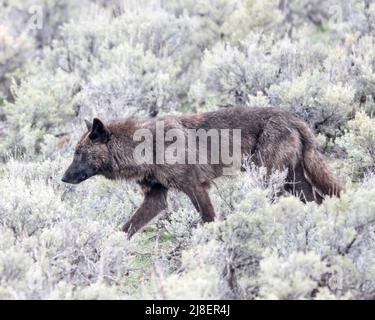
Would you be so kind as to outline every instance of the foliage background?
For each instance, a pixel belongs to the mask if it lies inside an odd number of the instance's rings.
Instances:
[[[132,0],[124,1],[0,0],[0,299],[128,299],[179,299],[375,299],[375,173],[375,3],[370,0]],[[133,115],[142,116],[156,109],[161,115],[200,112],[238,104],[246,106],[274,106],[286,109],[306,120],[317,136],[333,170],[346,184],[347,192],[339,199],[328,199],[320,206],[313,204],[304,205],[292,196],[277,198],[275,191],[286,175],[276,172],[267,183],[262,168],[251,168],[235,180],[222,180],[211,192],[220,219],[204,226],[188,200],[181,194],[171,193],[168,211],[130,241],[118,230],[141,201],[137,186],[128,182],[111,182],[98,177],[74,187],[61,183],[60,178],[72,156],[74,145],[84,130],[83,119],[98,116],[105,120]]]

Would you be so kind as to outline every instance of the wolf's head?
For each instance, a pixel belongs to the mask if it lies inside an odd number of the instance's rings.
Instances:
[[[111,138],[111,132],[99,119],[95,118],[92,124],[90,122],[86,121],[88,131],[80,140],[77,144],[72,162],[64,174],[62,180],[64,182],[73,184],[77,184],[97,174],[104,174],[105,170],[109,167],[110,159],[110,154],[108,148],[108,143]]]

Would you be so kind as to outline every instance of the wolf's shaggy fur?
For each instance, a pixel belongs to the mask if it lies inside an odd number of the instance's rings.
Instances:
[[[156,121],[164,120],[165,131],[173,128],[182,130],[191,129],[241,129],[241,152],[244,158],[251,159],[256,165],[266,167],[269,174],[274,169],[283,170],[288,168],[288,173],[285,190],[294,194],[304,201],[315,201],[320,204],[325,196],[339,196],[343,188],[331,173],[318,149],[315,137],[305,122],[288,113],[276,108],[254,108],[232,107],[217,111],[193,115],[140,118],[131,118],[121,121],[108,122],[105,126],[99,119],[94,119],[93,125],[89,124],[89,130],[77,144],[75,158],[65,174],[63,180],[72,183],[78,183],[93,175],[100,174],[110,179],[135,179],[140,185],[145,195],[144,202],[122,229],[131,236],[167,207],[167,192],[171,187],[187,194],[205,222],[213,221],[215,217],[214,209],[209,197],[208,190],[213,180],[223,175],[224,164],[189,164],[137,164],[131,155],[139,142],[132,141],[135,131],[142,128],[148,129],[155,134]],[[210,142],[207,147],[210,156]]]

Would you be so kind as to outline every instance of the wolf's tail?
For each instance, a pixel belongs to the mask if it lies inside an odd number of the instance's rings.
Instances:
[[[344,189],[340,182],[334,177],[327,164],[324,159],[323,155],[318,151],[317,144],[316,140],[311,130],[305,123],[298,121],[297,126],[299,132],[301,136],[303,145],[303,164],[304,172],[306,176],[311,183],[317,190],[323,196],[327,195],[330,196],[339,196]]]

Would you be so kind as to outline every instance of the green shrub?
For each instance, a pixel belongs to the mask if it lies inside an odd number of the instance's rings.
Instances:
[[[375,119],[369,118],[365,113],[361,112],[356,114],[355,118],[348,123],[348,128],[345,134],[339,139],[338,144],[344,148],[345,148],[347,154],[347,158],[343,163],[344,169],[346,173],[351,175],[356,182],[359,179],[363,178],[364,174],[375,169]]]
[[[375,4],[361,0],[350,0],[340,3],[335,0],[176,0],[164,1],[135,0],[119,1],[13,0],[0,3],[0,299],[156,299],[373,299],[375,290],[374,218],[375,210],[375,125],[374,121],[375,103]],[[130,116],[144,116],[155,110],[162,114],[179,114],[215,110],[229,105],[276,107],[289,111],[306,121],[315,132],[337,174],[346,182],[347,190],[340,199],[327,199],[320,207],[313,203],[304,204],[291,195],[280,196],[278,191],[285,181],[286,172],[273,172],[269,180],[264,169],[251,166],[236,179],[223,179],[212,186],[211,195],[217,216],[215,223],[204,224],[188,198],[176,192],[168,192],[169,208],[129,241],[120,228],[142,201],[142,196],[134,182],[115,182],[96,177],[76,186],[63,184],[60,179],[72,156],[74,145],[86,129],[83,120],[99,117],[105,120]],[[30,18],[36,8],[42,9],[42,24],[37,28],[30,28]]]
[[[264,194],[259,190],[254,190],[241,200],[235,212],[222,221],[209,224],[197,230],[192,240],[191,249],[182,254],[183,272],[179,275],[172,275],[166,279],[167,297],[234,298],[251,299],[255,298],[270,299],[295,299],[346,298],[365,299],[372,297],[375,284],[373,271],[375,260],[373,251],[374,241],[373,234],[375,218],[374,188],[367,185],[344,194],[341,199],[329,199],[320,206],[313,204],[305,205],[293,197],[282,198],[275,205],[264,200]],[[203,286],[195,280],[200,270],[208,271],[210,276],[204,274],[205,281],[211,281]],[[190,290],[181,290],[181,284]]]

